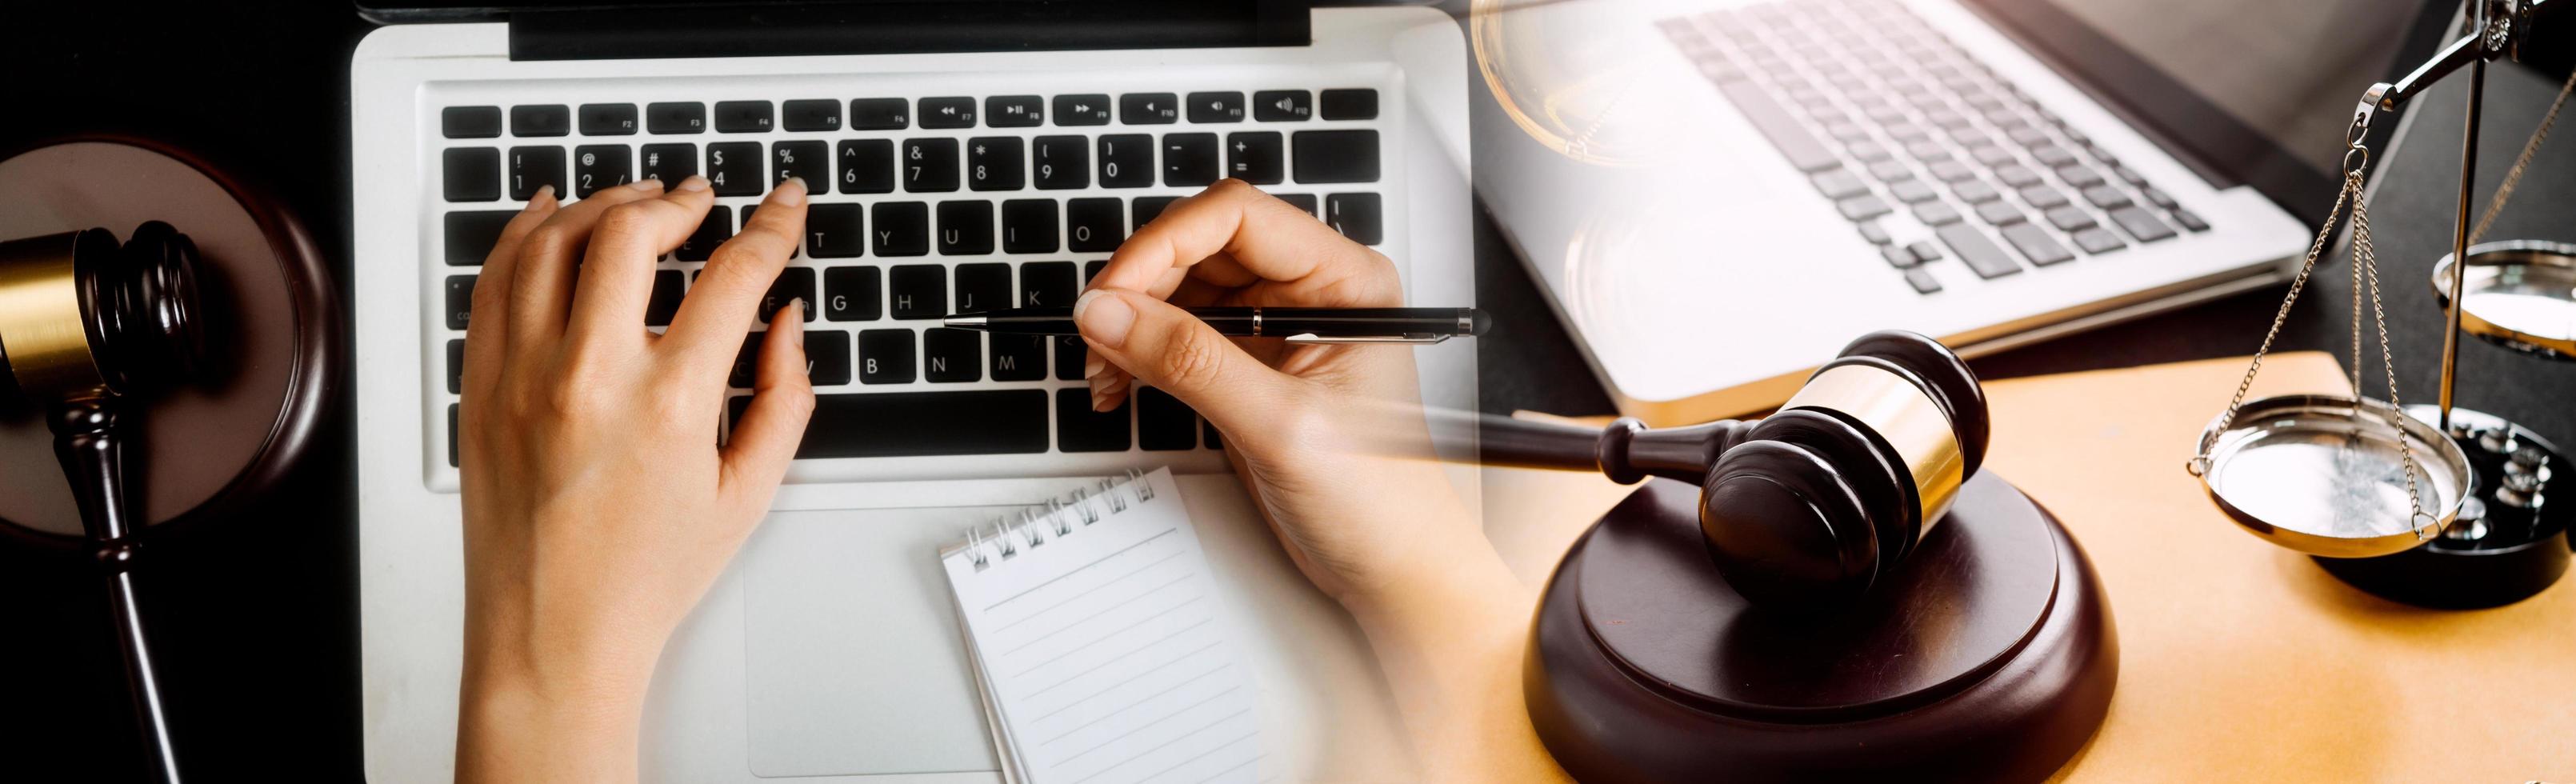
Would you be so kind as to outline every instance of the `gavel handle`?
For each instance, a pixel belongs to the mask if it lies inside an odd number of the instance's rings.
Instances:
[[[111,398],[94,397],[67,402],[55,408],[50,424],[55,435],[56,455],[71,483],[93,554],[105,578],[130,693],[143,734],[145,763],[155,779],[173,784],[179,783],[168,720],[152,664],[133,583],[136,532],[127,514],[122,476],[122,459],[115,404]]]
[[[1623,484],[1638,482],[1647,476],[1660,476],[1699,484],[1718,455],[1739,441],[1752,421],[1724,420],[1682,428],[1650,429],[1634,418],[1620,418],[1606,428],[1434,409],[1425,411],[1435,442],[1462,443],[1471,432],[1479,445],[1481,464],[1556,470],[1598,471]]]

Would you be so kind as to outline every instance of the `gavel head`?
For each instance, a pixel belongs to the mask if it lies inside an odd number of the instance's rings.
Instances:
[[[1655,432],[1627,419],[1602,436],[1597,453],[1601,469],[1624,482],[1648,474],[1698,481],[1703,489],[1698,520],[1708,553],[1735,591],[1760,606],[1793,607],[1845,602],[1866,592],[1880,574],[1903,559],[1946,512],[1965,478],[1980,467],[1989,436],[1986,403],[1974,373],[1953,353],[1930,337],[1885,330],[1860,337],[1819,369],[1775,414],[1755,422],[1725,422]]]
[[[204,348],[195,275],[197,253],[193,242],[168,224],[156,221],[143,223],[122,245],[104,228],[0,242],[0,398],[12,397],[39,404],[124,395],[182,383],[198,372]]]

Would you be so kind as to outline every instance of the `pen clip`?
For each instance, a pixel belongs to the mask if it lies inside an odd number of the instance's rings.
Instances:
[[[1286,343],[1303,345],[1322,344],[1437,344],[1449,339],[1452,335],[1431,333],[1413,333],[1391,336],[1365,336],[1327,337],[1309,333],[1301,333],[1282,338]]]

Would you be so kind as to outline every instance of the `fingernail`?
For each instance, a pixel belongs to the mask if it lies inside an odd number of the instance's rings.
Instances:
[[[710,186],[709,182],[705,177],[698,175],[693,175],[681,181],[677,188],[681,191],[695,192],[708,190]]]
[[[634,190],[648,192],[661,190],[664,184],[655,178],[645,178],[629,184],[628,187]]]
[[[555,188],[550,184],[540,186],[539,190],[529,199],[529,205],[532,207],[538,204],[553,200],[555,195]]]
[[[1086,357],[1084,368],[1084,377],[1088,379],[1100,375],[1107,364],[1105,360],[1098,355],[1094,354]]]
[[[783,206],[799,206],[804,204],[807,196],[807,188],[801,177],[790,177],[775,188],[768,198],[769,202]]]
[[[805,302],[800,296],[791,299],[787,308],[788,318],[788,328],[793,331],[791,336],[796,344],[801,349],[804,345],[804,333],[802,325],[805,317]]]
[[[1121,298],[1099,289],[1093,289],[1082,294],[1074,306],[1074,319],[1084,335],[1106,347],[1120,349],[1136,318],[1136,311]]]

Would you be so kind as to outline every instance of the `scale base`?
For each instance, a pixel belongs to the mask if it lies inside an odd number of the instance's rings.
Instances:
[[[1545,590],[1526,657],[1524,688],[1534,726],[1556,760],[1577,779],[1588,782],[1929,780],[1940,781],[2044,781],[2088,743],[2107,713],[2117,677],[2117,641],[2101,586],[2081,550],[2047,511],[1992,474],[1978,474],[1964,485],[1952,511],[1905,562],[1852,607],[1792,614],[1752,609],[1715,574],[1697,529],[1697,487],[1654,479],[1612,510],[1571,548]]]
[[[2548,589],[2568,570],[2571,560],[2570,517],[2576,517],[2576,503],[2552,502],[2550,488],[2576,482],[2576,468],[2565,454],[2527,429],[2489,414],[2454,407],[2450,436],[2467,455],[2472,477],[2470,498],[2453,530],[2469,525],[2482,534],[2474,538],[2438,537],[2423,546],[2387,556],[2355,559],[2314,558],[2327,573],[2358,589],[2392,601],[2434,609],[2478,609],[2514,603]],[[2429,423],[2438,421],[2438,408],[2418,404],[2407,409],[2409,415]],[[2535,489],[2519,493],[2506,485],[2508,473],[2527,473],[2541,480],[2519,479],[2514,483],[2531,483]]]

